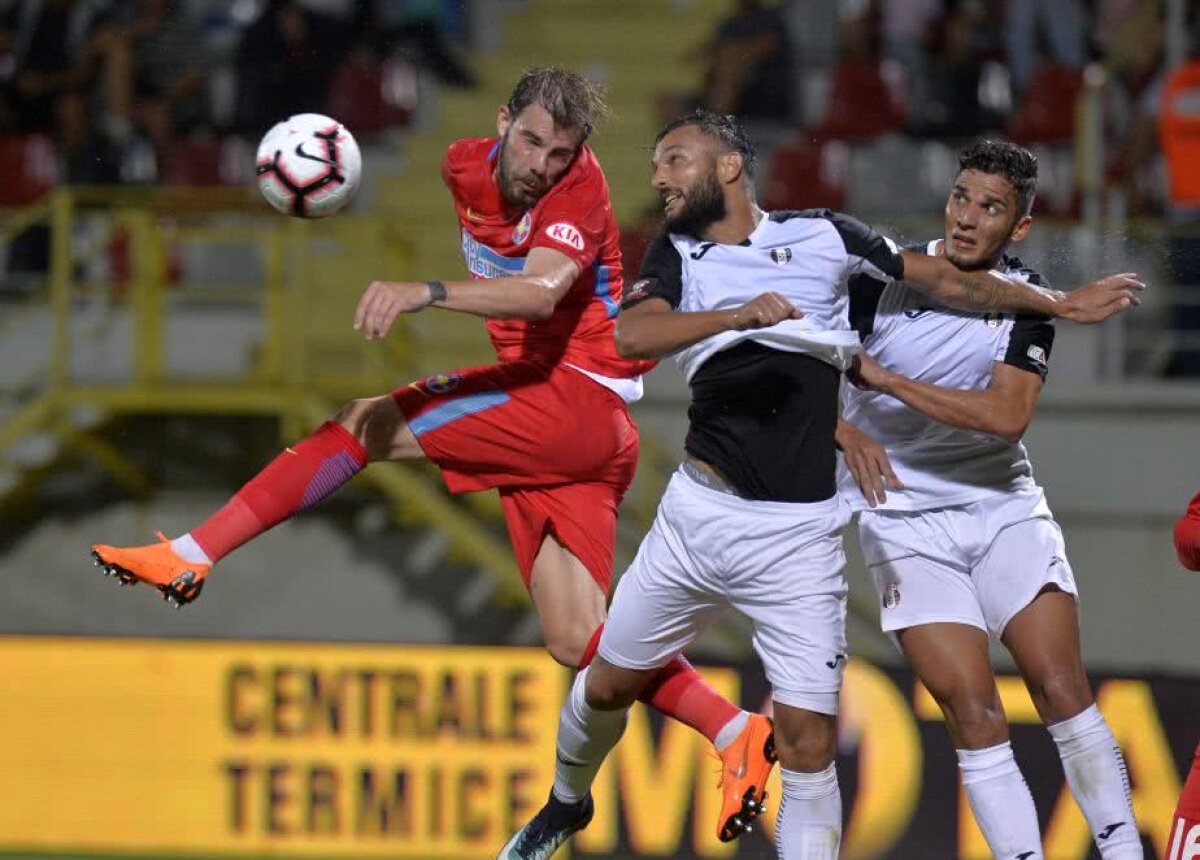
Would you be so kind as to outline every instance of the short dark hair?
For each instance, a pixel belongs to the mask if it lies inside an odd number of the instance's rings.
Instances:
[[[523,109],[532,104],[538,104],[550,114],[558,129],[580,129],[584,141],[594,132],[597,123],[609,116],[610,112],[601,87],[578,73],[555,67],[539,67],[524,72],[512,91],[507,102],[508,111],[514,119]]]
[[[959,153],[959,171],[970,170],[1004,177],[1013,187],[1016,192],[1018,208],[1022,217],[1030,214],[1037,188],[1038,174],[1038,160],[1029,150],[1007,141],[984,139],[970,145]]]
[[[716,114],[702,108],[670,122],[662,128],[655,140],[655,147],[667,135],[679,128],[687,126],[693,126],[706,135],[722,144],[727,151],[737,152],[742,156],[744,168],[748,178],[753,178],[757,159],[757,153],[753,143],[745,129],[736,116]]]

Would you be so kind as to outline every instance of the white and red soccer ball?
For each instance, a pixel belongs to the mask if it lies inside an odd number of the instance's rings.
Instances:
[[[362,163],[358,145],[348,130],[334,119],[318,114],[307,113],[293,116],[272,127],[260,142],[256,157],[256,179],[263,196],[279,212],[296,217],[319,218],[334,214],[346,206],[354,195],[361,181]]]

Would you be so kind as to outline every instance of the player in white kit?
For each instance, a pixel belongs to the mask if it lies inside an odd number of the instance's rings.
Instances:
[[[594,664],[578,675],[560,716],[555,784],[546,806],[501,849],[504,860],[543,860],[592,818],[591,781],[623,730],[627,709],[658,667],[682,652],[720,612],[731,606],[747,615],[773,691],[776,745],[785,789],[776,826],[780,857],[831,860],[838,854],[842,820],[835,759],[837,702],[845,663],[845,584],[840,529],[848,522],[849,508],[837,492],[834,445],[840,377],[859,345],[848,319],[848,279],[859,272],[883,280],[906,277],[923,284],[935,300],[967,308],[1018,307],[1096,322],[1130,305],[1135,284],[1119,276],[1064,296],[988,272],[961,272],[943,258],[907,252],[852,218],[825,211],[764,213],[754,202],[752,144],[734,119],[699,111],[666,127],[655,143],[653,184],[663,198],[666,224],[625,297],[616,336],[622,355],[653,357],[676,353],[692,389],[686,459],[666,490],[655,523],[618,587]],[[733,838],[761,809],[763,796],[747,794],[741,815],[728,822],[721,838]]]
[[[861,387],[846,385],[838,441],[845,455],[840,480],[844,496],[858,509],[862,552],[880,595],[882,629],[893,634],[913,669],[940,705],[955,746],[969,802],[990,848],[1000,860],[1043,858],[1037,815],[1031,795],[1013,757],[1006,720],[989,659],[989,633],[1010,650],[1061,756],[1068,782],[1105,860],[1144,857],[1121,753],[1093,698],[1080,653],[1076,585],[1061,536],[1020,440],[1034,412],[1055,337],[1051,319],[1037,315],[957,312],[936,308],[907,282],[863,276],[851,280],[851,318],[865,345],[851,378]],[[983,141],[965,149],[945,211],[945,236],[920,248],[932,257],[944,257],[963,269],[995,270],[1043,286],[1043,279],[1005,251],[1028,234],[1037,179],[1037,161],[1028,151],[1006,142]]]

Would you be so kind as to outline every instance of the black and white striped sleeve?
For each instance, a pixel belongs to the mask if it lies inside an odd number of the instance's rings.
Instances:
[[[857,219],[841,213],[826,211],[823,216],[834,226],[841,238],[847,252],[846,276],[865,274],[878,279],[901,279],[905,271],[900,248],[891,240]]]
[[[637,279],[625,289],[621,309],[627,309],[650,298],[659,298],[668,302],[676,310],[682,301],[682,258],[666,233],[661,233],[649,246],[643,259]]]

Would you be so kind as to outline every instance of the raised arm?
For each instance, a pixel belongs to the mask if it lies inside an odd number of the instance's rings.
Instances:
[[[354,329],[362,331],[367,339],[384,337],[400,314],[419,311],[430,306],[491,318],[546,319],[552,315],[558,303],[579,277],[580,269],[577,263],[566,255],[551,248],[537,247],[529,252],[523,269],[519,274],[491,279],[413,282],[377,281],[371,283],[359,303],[354,318]]]
[[[997,311],[1038,313],[1084,324],[1098,323],[1139,303],[1137,294],[1146,287],[1131,273],[1114,275],[1089,283],[1069,292],[1049,290],[991,271],[962,271],[943,257],[903,250],[904,279],[938,303],[953,309],[976,312]]]

